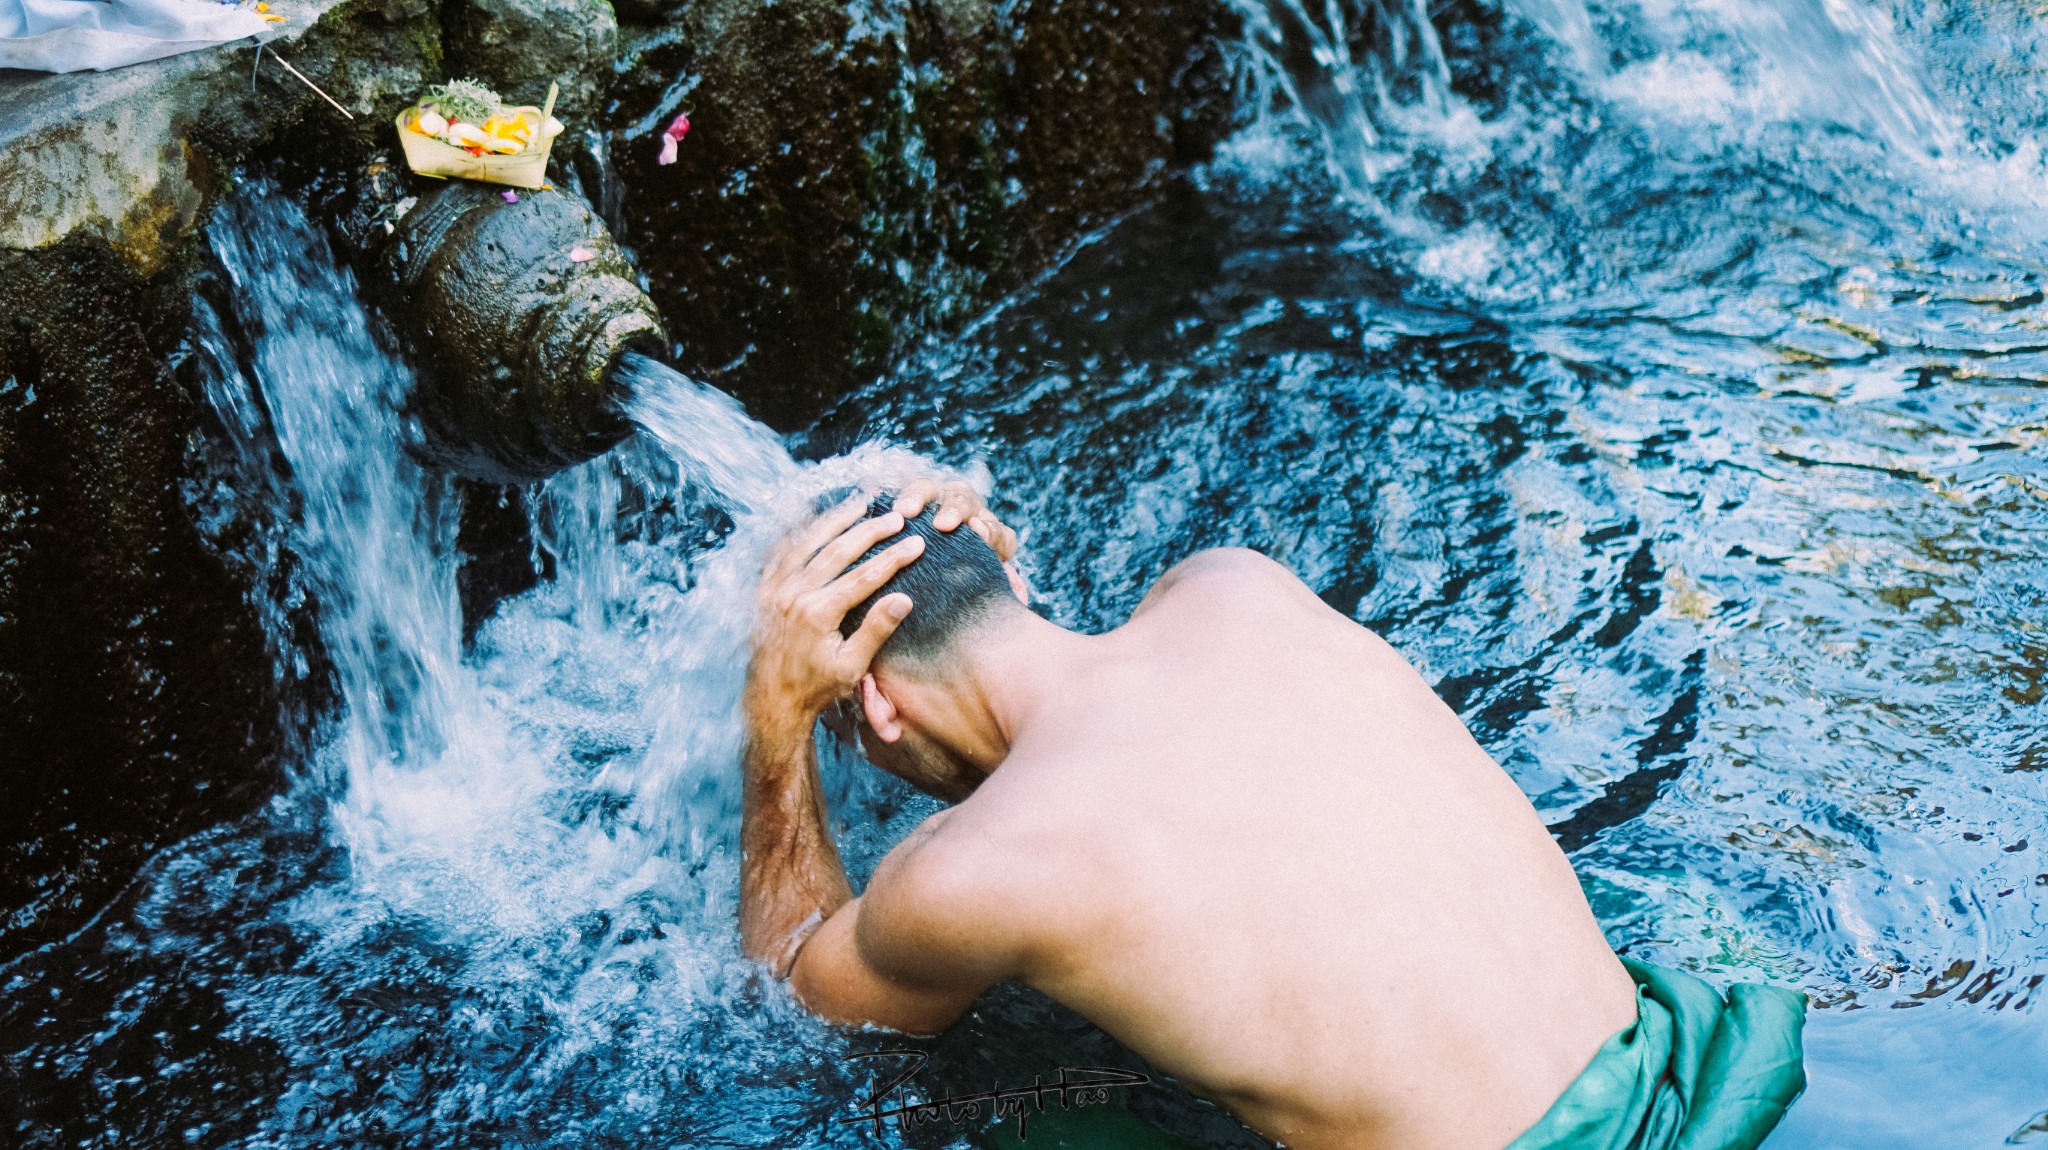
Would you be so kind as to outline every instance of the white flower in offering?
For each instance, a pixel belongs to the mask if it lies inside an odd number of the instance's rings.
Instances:
[[[502,106],[503,100],[493,91],[472,79],[458,79],[429,89],[424,102],[432,105],[450,120],[480,123]]]
[[[544,107],[506,105],[496,93],[471,80],[457,80],[430,88],[414,106],[400,113],[396,120],[408,165],[417,173],[436,176],[456,176],[521,187],[545,187],[545,164],[553,134],[561,132],[563,125],[549,115],[558,90],[551,84]]]

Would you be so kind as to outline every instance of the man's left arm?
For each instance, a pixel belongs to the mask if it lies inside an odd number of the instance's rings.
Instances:
[[[798,949],[813,930],[854,897],[829,830],[813,743],[814,717],[770,714],[750,721],[744,764],[741,897],[741,938],[744,951],[785,978]]]
[[[915,834],[885,859],[864,897],[853,896],[828,828],[810,727],[766,715],[751,722],[742,835],[741,930],[744,951],[788,980],[799,1001],[826,1020],[849,1024],[876,1024],[904,1032],[935,1033],[950,1025],[1002,972],[948,944],[954,900],[906,875],[905,855],[913,855],[923,834]]]
[[[784,976],[806,935],[853,897],[828,828],[813,739],[816,722],[823,710],[850,692],[911,606],[906,595],[890,595],[876,605],[850,639],[841,637],[838,625],[846,613],[922,552],[922,539],[907,538],[848,572],[847,567],[874,545],[903,528],[903,517],[893,514],[862,520],[867,498],[855,496],[785,543],[770,560],[760,587],[754,646],[743,702],[748,727],[744,759],[740,928],[743,950]]]
[[[744,704],[748,730],[744,760],[740,927],[744,951],[792,982],[805,1005],[835,1021],[870,1022],[911,1030],[943,1028],[994,978],[962,991],[979,976],[940,977],[938,986],[892,978],[862,957],[855,942],[863,901],[854,898],[830,832],[812,737],[820,713],[852,690],[913,604],[901,593],[883,597],[851,638],[838,634],[843,616],[922,552],[922,540],[911,536],[848,571],[847,567],[935,498],[942,503],[934,525],[943,530],[969,525],[1007,560],[1015,553],[1016,536],[992,518],[966,485],[922,480],[905,486],[893,513],[863,521],[866,499],[855,496],[779,547],[764,573]],[[876,881],[890,870],[886,859]]]

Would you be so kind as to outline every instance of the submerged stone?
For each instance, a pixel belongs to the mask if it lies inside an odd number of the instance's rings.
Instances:
[[[450,60],[491,86],[511,104],[541,104],[550,83],[561,85],[557,111],[566,121],[594,116],[616,48],[617,22],[607,0],[445,0],[441,19]]]
[[[883,10],[822,0],[699,0],[676,7],[666,26],[643,34],[638,62],[615,85],[622,127],[607,142],[622,198],[612,219],[635,254],[682,348],[683,367],[741,397],[755,414],[787,430],[806,424],[838,397],[888,368],[920,339],[950,331],[1056,262],[1080,239],[1146,200],[1168,167],[1204,159],[1239,114],[1229,62],[1236,18],[1223,0],[957,0]],[[688,112],[693,128],[670,165],[661,165],[660,129],[675,112]]]
[[[427,437],[422,447],[430,462],[464,476],[500,483],[526,483],[595,456],[621,440],[631,428],[612,400],[610,375],[619,357],[631,347],[659,356],[665,341],[658,315],[636,282],[634,270],[595,213],[579,199],[562,191],[534,191],[508,203],[495,188],[457,181],[427,196],[404,218],[389,253],[402,301],[397,308],[421,370],[414,403]]]

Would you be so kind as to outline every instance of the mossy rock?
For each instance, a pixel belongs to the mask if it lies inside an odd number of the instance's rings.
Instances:
[[[444,0],[442,19],[449,67],[486,82],[510,104],[543,104],[550,82],[561,85],[556,114],[567,122],[596,116],[617,46],[618,23],[608,0]]]
[[[906,7],[900,27],[858,25],[845,7],[829,0],[702,0],[682,6],[617,85],[618,122],[662,125],[675,110],[688,111],[693,127],[673,166],[659,167],[654,132],[611,139],[611,161],[626,189],[619,223],[691,368],[740,395],[756,413],[785,428],[805,424],[835,398],[886,369],[918,338],[948,331],[1058,259],[1081,237],[1140,203],[1170,167],[1203,159],[1234,122],[1236,105],[1225,56],[1236,22],[1221,0],[959,0]]]

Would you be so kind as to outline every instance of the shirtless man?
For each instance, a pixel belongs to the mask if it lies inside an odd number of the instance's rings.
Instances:
[[[1004,564],[1016,542],[964,486],[919,481],[890,504],[856,496],[791,536],[765,572],[748,687],[741,929],[744,948],[788,979],[799,1000],[824,1019],[935,1034],[994,983],[1013,978],[1065,1004],[1268,1138],[1299,1150],[1652,1146],[1754,1146],[1798,1091],[1797,996],[1755,986],[1728,1000],[1687,975],[1621,962],[1609,948],[1567,861],[1522,793],[1402,657],[1377,636],[1327,606],[1286,568],[1249,550],[1202,551],[1166,573],[1124,625],[1099,636],[1070,632],[1029,611]],[[874,763],[949,803],[887,855],[860,896],[852,894],[825,822],[813,751],[814,724],[829,707],[858,698],[863,747]],[[1736,1113],[1718,1100],[1727,1090],[1777,1099]],[[1737,1132],[1716,1142],[1696,1128],[1710,1119]]]

